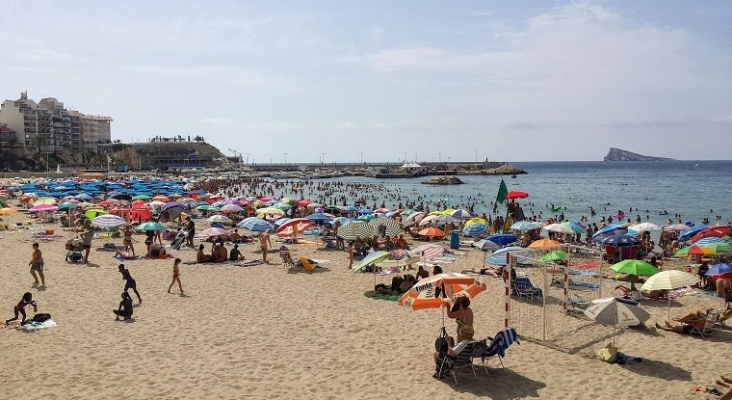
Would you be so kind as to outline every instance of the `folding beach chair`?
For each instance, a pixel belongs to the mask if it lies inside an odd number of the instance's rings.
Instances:
[[[514,343],[520,344],[518,336],[514,328],[508,328],[501,331],[493,338],[489,337],[483,340],[484,345],[489,339],[491,343],[483,348],[486,349],[479,355],[482,361],[486,374],[489,374],[487,368],[487,361],[491,358],[498,357],[502,368],[505,368],[502,359],[505,355],[505,351]]]
[[[299,261],[301,268],[304,272],[313,272],[318,265],[307,258],[305,257],[299,257]]]
[[[286,272],[296,272],[299,267],[293,260],[291,256],[289,248],[285,246],[280,246],[279,253],[283,263],[283,267]]]
[[[690,324],[692,327],[690,334],[699,334],[703,338],[707,335],[714,333],[715,327],[719,319],[719,313],[715,310],[710,310],[707,315],[704,323],[694,324]]]
[[[477,382],[477,375],[474,367],[473,360],[475,347],[479,345],[480,341],[473,341],[467,345],[456,357],[452,357],[446,354],[440,356],[442,359],[438,373],[438,376],[442,376],[446,373],[449,372],[453,378],[456,385],[458,385],[456,369],[471,368],[471,369]]]
[[[512,290],[513,294],[520,298],[528,298],[533,301],[535,298],[542,299],[543,293],[541,289],[534,286],[531,282],[528,277],[516,277],[513,282],[513,286]]]

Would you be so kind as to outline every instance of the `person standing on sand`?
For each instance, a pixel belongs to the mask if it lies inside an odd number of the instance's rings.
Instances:
[[[85,251],[83,262],[88,264],[88,259],[94,236],[94,228],[90,224],[87,231],[83,234],[82,239],[82,244]]]
[[[45,279],[43,271],[44,263],[42,253],[39,248],[39,243],[33,243],[32,245],[33,251],[32,255],[32,259],[29,263],[30,268],[31,266],[30,273],[34,279],[34,286],[39,284],[38,276],[40,277],[41,285],[45,287]]]
[[[131,226],[128,224],[126,224],[123,233],[123,239],[124,249],[127,253],[128,249],[132,251],[132,255],[134,258],[135,254],[135,250],[133,246],[133,242],[132,237],[133,234]]]
[[[138,298],[140,304],[142,302],[141,297],[139,293],[136,288],[136,282],[131,276],[129,270],[125,269],[124,264],[119,264],[118,268],[120,273],[122,274],[123,278],[126,282],[124,292],[128,292],[129,289],[132,289]]]
[[[186,218],[187,222],[186,225],[186,229],[188,233],[187,240],[187,245],[190,247],[194,247],[193,238],[194,240],[195,232],[195,224],[192,220],[190,216]]]
[[[268,248],[273,245],[272,244],[269,232],[269,228],[261,235],[260,240],[260,247],[263,252],[263,260],[266,264],[267,260]]]
[[[180,275],[179,270],[179,266],[181,262],[181,258],[176,258],[174,262],[173,271],[173,277],[167,293],[171,293],[171,290],[175,282],[177,282],[180,290],[180,294],[184,294],[182,287],[181,281],[179,277]]]

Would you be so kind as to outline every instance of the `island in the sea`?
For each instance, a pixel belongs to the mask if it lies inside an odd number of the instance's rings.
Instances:
[[[611,147],[608,153],[604,158],[604,161],[674,161],[674,159],[661,157],[647,156],[635,153],[629,151]]]

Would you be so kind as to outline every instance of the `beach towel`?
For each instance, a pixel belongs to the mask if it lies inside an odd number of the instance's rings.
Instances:
[[[265,264],[265,262],[261,260],[243,260],[241,261],[236,261],[234,265],[242,267],[249,267],[261,265]]]
[[[367,297],[380,300],[393,301],[398,301],[398,299],[402,296],[400,295],[394,295],[378,294],[373,291],[368,291],[363,294]]]
[[[40,234],[36,235],[31,235],[29,238],[33,240],[42,241],[52,241],[63,240],[65,236],[59,235],[51,235]]]
[[[140,260],[143,258],[139,256],[137,256],[132,259],[126,258],[119,256],[114,256],[113,258],[120,261],[124,262],[125,261],[131,261]]]
[[[32,322],[22,326],[20,328],[27,331],[36,330],[46,328],[50,328],[55,327],[58,325],[51,319],[49,319],[41,323],[37,322]]]
[[[158,256],[146,256],[145,259],[164,259],[173,258],[173,255],[168,253]]]
[[[600,275],[600,273],[595,271],[583,271],[569,270],[569,275],[577,276],[581,276],[596,277]]]
[[[456,262],[457,260],[456,258],[446,257],[436,257],[431,260],[431,261],[439,263],[447,264],[451,264]]]

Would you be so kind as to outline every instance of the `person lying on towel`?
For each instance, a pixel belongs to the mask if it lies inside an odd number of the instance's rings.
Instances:
[[[398,276],[393,277],[391,287],[383,284],[377,284],[374,289],[374,292],[378,294],[393,295],[403,294],[409,290],[416,282],[416,278],[410,274],[406,274],[403,278]]]

